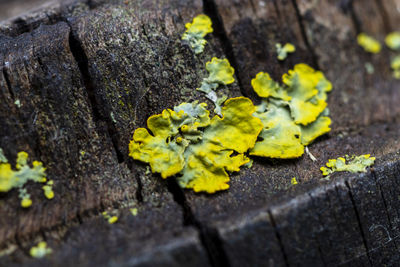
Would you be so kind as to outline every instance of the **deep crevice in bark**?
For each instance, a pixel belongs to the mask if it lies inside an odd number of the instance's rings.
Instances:
[[[268,213],[271,223],[271,224],[274,229],[275,235],[278,241],[282,255],[284,259],[285,266],[289,267],[289,263],[288,259],[287,254],[285,251],[281,236],[279,232],[274,218],[271,211],[269,210],[268,209]]]
[[[374,179],[376,185],[379,191],[383,204],[385,208],[385,213],[387,217],[388,222],[391,232],[394,228],[393,227],[393,224],[389,214],[387,202],[384,196],[384,194],[381,186],[378,182],[378,178],[374,169],[371,169],[371,174]],[[398,250],[398,247],[396,242],[394,239],[394,245]]]
[[[318,246],[318,251],[320,255],[321,259],[322,262],[324,266],[327,266],[324,256],[324,255],[321,249],[321,245],[318,239],[319,238],[315,238],[315,240]],[[314,207],[318,207],[317,201],[314,199],[311,193],[307,193],[310,198],[311,202]],[[317,214],[318,221],[321,227],[323,227],[324,224],[320,214],[318,211]]]
[[[30,257],[30,255],[27,249],[28,248],[26,248],[23,246],[21,241],[17,235],[15,235],[15,243],[20,251],[22,251],[26,256]]]
[[[371,266],[373,266],[370,256],[368,244],[366,239],[364,231],[362,225],[359,212],[355,202],[354,197],[352,192],[351,187],[348,181],[346,181],[345,184],[348,190],[349,197],[351,201],[356,217],[359,229],[364,246],[366,251],[366,255]]]
[[[12,89],[11,83],[9,79],[9,77],[7,71],[5,67],[4,66],[2,70],[3,74],[6,84],[7,88],[9,93],[13,100],[14,99],[15,99],[13,90]]]
[[[167,186],[169,191],[173,196],[175,202],[180,205],[183,211],[183,221],[185,226],[191,226],[197,229],[199,234],[200,240],[208,256],[211,266],[216,267],[229,267],[230,265],[228,258],[225,252],[218,232],[216,229],[203,224],[195,217],[187,201],[184,193],[182,189],[178,184],[175,178],[167,178]]]
[[[311,45],[307,35],[305,26],[303,21],[303,17],[300,12],[300,10],[297,4],[296,0],[292,0],[292,4],[293,4],[300,29],[303,40],[306,46],[309,53],[311,54],[312,62],[314,66],[313,67],[317,69],[321,69],[320,68],[318,61],[318,58]]]
[[[70,27],[69,43],[71,52],[77,63],[84,83],[84,86],[88,94],[89,99],[92,112],[96,125],[98,125],[99,121],[103,121],[107,128],[107,133],[110,138],[114,148],[118,162],[120,163],[124,162],[124,158],[123,153],[119,150],[118,141],[118,133],[110,117],[105,117],[101,115],[99,108],[99,104],[96,98],[95,91],[92,79],[89,72],[89,68],[88,59],[86,54],[79,40],[75,36],[73,32],[72,27],[68,24]]]
[[[24,33],[32,31],[31,30],[31,28],[26,21],[21,18],[18,18],[13,21],[14,25],[15,23],[16,28],[16,32],[20,35]]]
[[[383,24],[384,29],[386,34],[390,32],[392,27],[391,27],[389,19],[388,13],[386,10],[385,6],[383,5],[383,1],[385,0],[375,0],[376,6],[377,4],[378,11],[381,17]]]
[[[361,23],[354,9],[353,2],[353,0],[343,0],[340,2],[340,6],[343,12],[346,14],[350,15],[351,21],[352,19],[353,26],[357,34],[361,33],[362,31]]]
[[[127,161],[128,168],[131,174],[135,177],[137,184],[136,198],[139,203],[142,203],[143,201],[143,185],[142,181],[138,172],[134,169],[132,160],[130,157]]]
[[[223,21],[218,11],[217,5],[214,0],[203,0],[203,9],[205,14],[211,18],[214,30],[214,34],[221,44],[223,49],[224,53],[232,66],[235,69],[238,85],[243,96],[249,97],[243,88],[240,76],[238,64],[234,53],[232,44],[225,29]]]

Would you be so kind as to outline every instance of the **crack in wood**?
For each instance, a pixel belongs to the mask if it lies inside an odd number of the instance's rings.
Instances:
[[[358,225],[361,237],[366,251],[366,255],[371,266],[373,266],[369,250],[368,245],[364,231],[362,225],[360,217],[360,214],[356,205],[353,194],[351,188],[351,187],[348,181],[345,181],[345,184],[348,190],[348,194],[352,204],[354,210]]]
[[[79,70],[84,83],[84,86],[88,94],[90,105],[92,111],[93,117],[97,126],[97,130],[101,132],[101,127],[99,127],[99,121],[105,122],[107,130],[106,133],[111,140],[118,162],[120,163],[124,162],[124,155],[120,150],[118,144],[118,137],[119,135],[112,121],[112,118],[108,116],[103,116],[100,111],[99,104],[96,98],[95,90],[91,76],[89,71],[89,67],[88,58],[79,40],[75,36],[73,31],[73,27],[67,22],[70,28],[69,43],[70,49],[72,54],[78,65]]]
[[[204,13],[210,17],[212,21],[213,27],[215,29],[213,33],[215,37],[219,40],[221,44],[225,55],[234,69],[236,74],[238,85],[243,96],[248,97],[248,96],[244,89],[241,79],[239,67],[234,53],[232,43],[228,36],[222,19],[220,15],[216,4],[214,0],[203,0],[203,7]]]
[[[6,66],[3,66],[2,73],[3,71],[3,76],[5,80],[7,89],[12,99],[15,99],[13,90],[12,89],[11,83],[6,69]]]
[[[386,34],[390,33],[392,28],[390,21],[389,20],[389,16],[387,11],[383,3],[383,0],[375,0],[375,2],[377,6],[378,11],[381,17],[383,23],[383,27],[385,31]]]
[[[201,243],[205,250],[208,256],[211,266],[216,267],[227,267],[231,266],[229,260],[223,247],[222,242],[217,229],[208,226],[200,222],[195,216],[192,211],[190,206],[187,201],[184,193],[182,189],[178,184],[175,178],[167,178],[167,187],[169,191],[173,196],[175,202],[182,208],[183,213],[183,217],[184,226],[191,226],[195,228],[198,232]]]
[[[289,264],[288,257],[283,244],[281,235],[280,234],[276,224],[275,219],[271,211],[271,210],[266,211],[268,212],[269,217],[270,221],[275,233],[276,237],[276,238],[278,241],[279,246],[284,259],[285,266],[289,267],[290,266]]]
[[[371,174],[374,180],[377,187],[382,200],[383,204],[385,208],[385,213],[387,217],[388,223],[391,231],[392,229],[393,231],[393,224],[389,214],[387,202],[384,196],[383,189],[382,191],[382,186],[378,183],[378,179],[376,175],[376,173],[374,169],[371,169]],[[394,240],[394,244],[397,250],[398,250],[398,247],[396,242]]]
[[[300,10],[297,3],[297,0],[291,0],[294,8],[300,29],[303,40],[306,46],[308,51],[311,55],[311,56],[313,67],[319,70],[320,70],[319,61],[317,56],[313,48],[310,43],[310,41],[306,32],[306,28],[303,21],[303,17],[300,12]]]
[[[350,15],[351,20],[353,24],[353,26],[356,32],[356,34],[358,34],[362,32],[362,27],[361,22],[356,13],[354,9],[353,0],[341,0],[341,1],[339,4],[339,5],[344,13],[348,15]]]

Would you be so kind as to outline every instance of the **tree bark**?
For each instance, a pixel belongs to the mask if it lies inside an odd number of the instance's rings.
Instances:
[[[27,151],[31,158],[45,163],[49,179],[54,180],[55,199],[45,201],[40,184],[28,184],[34,205],[27,210],[20,207],[17,190],[0,194],[0,265],[65,266],[117,265],[122,266],[279,266],[394,265],[399,262],[400,208],[400,164],[398,154],[400,150],[400,81],[392,78],[389,59],[392,54],[386,47],[379,55],[367,55],[356,43],[357,32],[366,32],[382,40],[387,33],[400,29],[400,2],[396,0],[313,1],[197,0],[132,1],[68,0],[49,4],[41,9],[0,24],[0,146],[13,164],[19,151]],[[213,195],[198,194],[180,189],[173,177],[165,180],[147,171],[146,165],[128,158],[128,144],[136,127],[145,127],[147,117],[183,102],[198,100],[211,104],[197,89],[206,73],[204,66],[213,56],[228,58],[235,70],[236,82],[224,91],[229,97],[245,95],[258,103],[249,81],[260,71],[269,72],[276,81],[295,64],[303,62],[323,71],[334,87],[329,96],[329,107],[333,123],[332,132],[308,147],[317,159],[314,163],[306,155],[296,160],[276,160],[256,158],[252,167],[231,175],[230,190]],[[331,158],[369,153],[377,157],[375,167],[365,174],[334,174],[329,181],[321,180],[320,167]],[[180,41],[187,22],[200,13],[206,13],[213,21],[214,33],[210,35],[204,53],[196,55]],[[45,240],[54,252],[44,259],[32,259],[27,251],[40,240]],[[278,43],[295,43],[297,51],[282,62],[277,61],[274,44]],[[100,215],[104,211],[118,211],[119,221],[111,225]],[[365,63],[372,63],[376,72],[367,74]],[[289,181],[295,176],[300,183],[294,187]],[[129,208],[138,208],[138,216],[131,215]]]

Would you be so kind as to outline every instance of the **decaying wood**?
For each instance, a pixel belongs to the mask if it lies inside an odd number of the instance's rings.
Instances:
[[[391,30],[399,30],[400,4],[398,0],[373,1],[254,0],[154,1],[85,1],[71,0],[49,4],[45,8],[0,24],[0,128],[0,145],[13,163],[19,150],[27,151],[31,157],[45,163],[49,177],[54,180],[55,200],[44,200],[40,185],[28,184],[35,205],[25,211],[19,207],[18,191],[0,195],[0,265],[9,266],[23,264],[38,266],[45,264],[64,266],[78,265],[167,266],[202,266],[383,265],[393,265],[399,262],[400,208],[399,115],[400,83],[392,78],[389,63],[391,53],[386,48],[378,55],[367,55],[356,43],[356,34],[363,30],[381,39]],[[185,101],[208,101],[196,90],[205,74],[204,64],[214,56],[228,58],[235,68],[237,82],[224,91],[230,97],[244,95],[258,102],[249,82],[260,71],[267,71],[276,80],[296,63],[304,62],[323,71],[335,87],[329,97],[329,107],[334,124],[332,132],[308,147],[318,161],[313,162],[306,155],[296,160],[272,160],[256,158],[253,167],[231,175],[230,190],[213,195],[196,194],[179,188],[173,180],[164,181],[146,171],[146,166],[128,158],[128,144],[134,130],[145,125],[147,117]],[[362,175],[336,174],[328,181],[321,180],[319,168],[329,159],[344,155],[370,153],[378,158],[374,168]],[[196,56],[180,39],[185,24],[202,11],[211,17],[215,31],[210,37],[204,53]],[[27,250],[44,238],[54,252],[48,257],[39,261],[29,257]],[[298,50],[282,63],[276,59],[275,46],[277,42],[295,44]],[[119,222],[110,226],[102,217],[101,211],[119,209]],[[375,74],[368,74],[364,67],[368,61],[375,67]],[[138,216],[131,215],[128,208],[138,208]],[[290,182],[294,176],[301,182],[293,187]],[[14,105],[20,99],[21,106]]]

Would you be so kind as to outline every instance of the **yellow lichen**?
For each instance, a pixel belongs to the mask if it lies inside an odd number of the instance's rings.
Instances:
[[[30,207],[32,204],[32,200],[28,198],[23,198],[21,201],[21,207],[26,208]]]
[[[365,155],[357,156],[353,156],[351,157],[347,155],[344,157],[340,157],[336,159],[330,159],[327,164],[326,162],[326,167],[321,167],[320,170],[321,170],[323,175],[326,176],[332,174],[333,172],[337,172],[346,171],[355,173],[360,172],[366,172],[366,168],[373,165],[375,160],[375,157],[370,157],[370,153]]]
[[[137,216],[138,212],[138,209],[136,208],[131,208],[130,211],[133,216]]]
[[[360,33],[357,37],[357,41],[360,46],[367,52],[375,54],[380,52],[381,50],[381,44],[374,38],[364,33]]]
[[[296,64],[293,70],[289,70],[288,74],[284,74],[282,78],[284,84],[288,85],[288,95],[292,98],[290,102],[291,113],[296,123],[306,125],[316,120],[317,118],[327,106],[327,93],[332,90],[332,84],[327,80],[322,72],[318,71],[305,64]]]
[[[22,188],[29,180],[42,183],[46,182],[46,178],[45,169],[40,161],[33,161],[31,168],[28,164],[28,154],[25,152],[19,152],[17,156],[16,165],[16,170],[14,171],[11,167],[1,150],[0,161],[0,192],[7,192],[15,188],[19,189],[19,196],[21,200],[21,206],[25,208],[31,206],[32,202],[29,195],[26,190],[27,189]]]
[[[287,101],[291,100],[291,97],[287,95],[287,93],[278,83],[271,79],[270,75],[269,74],[264,72],[261,72],[257,74],[255,78],[251,80],[251,84],[254,90],[260,97],[265,98],[272,97],[280,99]]]
[[[118,221],[118,217],[117,216],[113,216],[109,218],[108,221],[109,224],[113,224]]]
[[[296,125],[291,116],[289,110],[284,102],[271,99],[265,108],[260,107],[254,115],[255,116],[261,119],[264,127],[259,136],[259,140],[251,150],[250,155],[274,158],[296,158],[301,156],[304,152],[304,147],[301,143],[301,130],[300,126]]]
[[[255,108],[249,99],[242,97],[227,100],[221,110],[222,117],[216,116],[210,121],[208,117],[210,113],[204,109],[205,104],[192,104],[184,103],[174,109],[180,115],[179,120],[171,120],[173,110],[167,110],[164,117],[168,121],[154,125],[148,122],[148,126],[154,135],[146,139],[136,137],[136,131],[143,132],[142,127],[136,130],[130,145],[130,155],[135,158],[149,163],[153,172],[160,172],[163,179],[179,173],[177,180],[182,187],[191,188],[196,192],[203,192],[212,193],[229,188],[229,176],[227,172],[239,171],[241,166],[249,162],[244,153],[253,146],[262,128],[262,124],[260,120],[252,116]],[[174,143],[182,149],[173,149],[173,158],[164,150],[171,150],[168,146]],[[208,119],[204,118],[200,127],[199,118],[201,114],[206,115]],[[170,140],[168,144],[156,139],[160,135],[165,140]],[[169,160],[154,160],[167,155]],[[179,165],[175,164],[179,158]],[[234,151],[238,155],[233,155]]]
[[[288,53],[292,53],[295,52],[296,49],[294,45],[290,43],[286,43],[283,47],[281,43],[277,43],[276,46],[277,54],[277,58],[282,61],[283,60],[285,60],[288,54]]]
[[[196,54],[203,53],[204,47],[207,42],[204,38],[207,34],[213,32],[212,23],[211,19],[206,15],[202,14],[197,16],[193,19],[192,23],[185,23],[186,30],[181,39],[187,41]]]
[[[400,55],[398,55],[394,57],[391,61],[391,67],[393,70],[393,77],[396,79],[400,79]]]
[[[258,135],[262,128],[262,124],[259,119],[252,116],[255,108],[249,99],[242,97],[228,99],[222,109],[223,117],[215,116],[211,121],[211,125],[204,130],[203,141],[188,147],[185,152],[186,164],[181,176],[177,178],[181,187],[191,188],[196,192],[204,191],[208,193],[213,193],[220,190],[228,189],[229,176],[227,172],[239,171],[241,166],[251,161],[244,154],[249,148],[253,147]],[[233,156],[234,151],[238,154]]]
[[[109,224],[113,224],[117,222],[118,221],[118,217],[114,215],[112,217],[107,211],[103,211],[105,212],[102,212],[102,214],[104,218],[105,219],[106,219]]]
[[[400,32],[393,32],[389,34],[388,34],[385,39],[385,42],[388,47],[393,50],[400,50]]]
[[[293,185],[297,185],[298,184],[298,180],[297,182],[296,177],[293,177],[291,180],[291,184]]]
[[[45,197],[48,199],[53,199],[54,197],[54,193],[52,189],[53,184],[53,180],[49,180],[46,184],[46,185],[42,187],[42,188],[44,192]]]
[[[47,247],[47,243],[44,241],[37,243],[37,246],[32,247],[30,250],[30,255],[35,258],[42,258],[52,253],[52,249]]]
[[[327,115],[328,112],[326,108],[327,93],[332,90],[332,85],[321,72],[315,70],[305,64],[298,64],[287,74],[283,75],[283,81],[286,87],[280,86],[277,82],[273,81],[267,73],[258,73],[256,77],[252,81],[252,85],[255,91],[263,100],[254,115],[262,121],[264,126],[258,141],[250,152],[251,155],[275,158],[296,158],[301,156],[304,152],[304,146],[309,144],[318,137],[330,131],[331,120]]]
[[[301,125],[301,143],[305,146],[309,145],[312,141],[321,136],[329,132],[330,132],[331,119],[327,116],[320,115],[315,121],[310,124],[306,126]]]
[[[221,85],[229,85],[235,81],[234,76],[234,68],[232,67],[227,59],[219,59],[213,56],[212,60],[206,63],[206,68],[209,73],[208,77],[203,79],[201,86],[198,90],[206,93],[206,97],[211,100],[215,104],[215,108],[214,112],[219,115],[221,115],[221,106],[227,98],[225,95],[219,96],[215,90]]]
[[[201,133],[197,128],[207,126],[210,122],[209,115],[209,111],[205,109],[206,105],[204,103],[197,105],[197,103],[191,104],[184,103],[173,110],[169,109],[164,110],[161,114],[151,116],[147,121],[148,128],[152,134],[150,134],[146,128],[138,128],[134,133],[133,138],[129,145],[130,156],[134,159],[149,163],[153,172],[158,172],[164,178],[177,174],[183,169],[184,165],[183,153],[189,142],[185,139],[192,140],[196,140],[201,138]],[[179,136],[180,130],[183,136]]]
[[[234,68],[232,67],[227,59],[219,59],[215,57],[213,57],[211,61],[206,63],[206,68],[210,75],[208,79],[209,81],[218,83],[226,85],[233,83],[235,79],[234,80],[233,74],[234,76]]]

